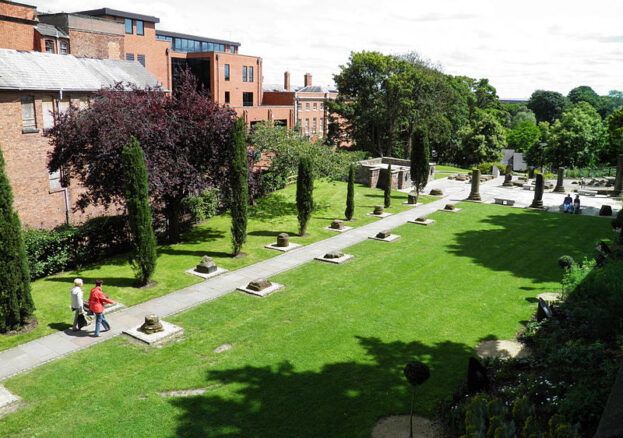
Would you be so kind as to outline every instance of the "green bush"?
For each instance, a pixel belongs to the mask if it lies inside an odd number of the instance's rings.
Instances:
[[[478,165],[477,168],[481,171],[481,175],[488,174],[492,174],[493,172],[493,166],[496,166],[500,171],[501,175],[505,174],[506,169],[506,165],[503,164],[498,162],[486,162]]]
[[[196,196],[190,196],[184,200],[184,207],[190,216],[190,221],[193,223],[199,223],[209,219],[217,214],[220,201],[219,196],[220,193],[218,189],[208,189],[210,190],[205,190]]]
[[[558,260],[558,264],[562,269],[566,269],[570,268],[574,265],[575,261],[574,260],[571,256],[567,255],[562,255]]]
[[[64,227],[60,229],[50,231],[44,230],[36,230],[32,229],[24,232],[24,237],[30,270],[31,279],[35,279],[56,273],[64,270],[71,265],[75,259],[74,237],[77,229]]]

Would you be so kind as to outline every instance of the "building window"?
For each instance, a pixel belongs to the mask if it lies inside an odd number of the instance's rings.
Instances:
[[[300,112],[298,113],[302,112],[302,104],[303,103],[299,102],[297,104],[297,112]]]
[[[317,103],[313,103],[313,111],[317,111]]]
[[[45,40],[45,51],[48,53],[55,53],[55,46],[54,41],[50,40]]]
[[[310,126],[309,119],[305,119],[305,135],[309,135],[309,128]]]
[[[69,54],[68,53],[68,46],[67,42],[60,42],[60,54],[65,55]]]
[[[324,135],[324,131],[323,128],[324,124],[324,120],[325,119],[321,118],[319,120],[319,127],[318,132],[319,130],[320,135]]]
[[[51,97],[47,97],[42,99],[42,113],[43,129],[45,130],[49,129],[53,127],[55,123],[54,114],[55,113],[54,108],[55,108],[53,99]]]
[[[38,132],[36,122],[34,100],[34,96],[23,96],[21,99],[22,119],[23,125],[22,133],[33,133]]]
[[[308,103],[306,103],[305,108],[306,106],[306,111],[309,111],[310,109],[310,104]]]
[[[231,92],[227,91],[225,93],[225,103],[228,104],[230,103],[230,93]]]
[[[243,66],[242,75],[242,80],[243,82],[247,82],[248,81],[247,70],[247,66]]]
[[[134,61],[135,59],[134,54],[130,53],[127,53],[126,56],[126,60],[129,61]]]
[[[224,80],[226,81],[230,81],[230,66],[229,64],[225,64],[224,67]]]
[[[317,133],[317,119],[315,118],[313,118],[312,133],[315,134]]]
[[[233,54],[235,53],[235,46],[231,45],[233,46],[230,46],[230,53]]]
[[[319,108],[321,111],[324,110],[324,107],[323,103],[318,104],[320,105],[320,108]]]
[[[145,66],[145,55],[138,54],[137,56],[137,60],[144,68]]]
[[[249,82],[253,82],[254,80],[254,68],[253,66],[249,66],[248,70]]]
[[[253,93],[251,92],[243,92],[243,106],[253,106]]]
[[[125,33],[128,34],[133,34],[133,27],[132,20],[127,18],[125,20]]]
[[[144,22],[140,20],[136,20],[135,22],[136,26],[136,31],[137,35],[144,35]]]

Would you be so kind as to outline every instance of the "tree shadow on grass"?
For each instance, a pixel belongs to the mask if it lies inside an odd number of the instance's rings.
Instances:
[[[531,279],[535,282],[558,282],[561,278],[561,271],[557,263],[558,258],[566,253],[577,260],[592,255],[595,241],[595,227],[598,223],[595,218],[561,215],[539,212],[527,212],[523,214],[491,215],[482,219],[481,223],[493,225],[497,228],[469,230],[457,233],[453,244],[448,245],[448,251],[458,256],[469,257],[477,264],[496,271],[508,271],[519,277]]]
[[[206,255],[210,257],[227,257],[231,256],[231,253],[220,251],[212,251],[197,249],[199,250],[193,250],[173,247],[168,247],[159,249],[158,254],[170,255],[177,256],[191,256],[200,258]]]
[[[262,221],[267,221],[279,217],[291,215],[296,215],[296,203],[288,201],[287,197],[279,193],[274,193],[257,201],[257,205],[249,208],[248,211],[248,216],[250,219],[254,219]]]
[[[274,237],[276,241],[276,239],[278,234],[282,233],[286,233],[290,235],[292,237],[296,237],[298,234],[298,230],[292,230],[288,231],[284,230],[276,230],[272,231],[258,230],[259,231],[255,231],[247,233],[247,234],[251,236],[270,237]]]
[[[448,341],[430,345],[414,341],[408,343],[400,341],[385,343],[377,338],[358,337],[358,342],[367,353],[367,358],[356,361],[328,363],[318,369],[298,370],[288,361],[265,367],[247,366],[225,370],[208,371],[206,386],[223,389],[223,385],[231,385],[233,395],[225,397],[207,392],[199,396],[171,399],[170,403],[180,411],[176,436],[246,438],[250,437],[267,438],[369,437],[374,423],[381,417],[392,414],[404,414],[409,412],[410,390],[403,375],[403,369],[406,363],[413,360],[420,360],[428,364],[431,370],[431,379],[416,390],[416,407],[420,413],[430,414],[436,402],[450,395],[465,375],[467,360],[473,350],[463,344]]]
[[[183,234],[182,239],[181,245],[186,244],[199,244],[217,240],[221,239],[225,236],[225,232],[217,229],[204,226],[198,226],[188,231]],[[164,249],[173,248],[176,246],[172,245],[170,246],[165,246]]]
[[[68,289],[73,286],[73,281],[77,276],[83,280],[85,286],[83,288],[86,296],[92,287],[94,287],[95,281],[96,279],[100,279],[104,281],[104,288],[107,286],[111,286],[123,288],[130,287],[134,287],[136,281],[134,277],[131,278],[127,277],[98,277],[100,276],[87,277],[74,273],[65,273],[52,277],[48,277],[43,281],[48,281],[66,283],[68,284]]]

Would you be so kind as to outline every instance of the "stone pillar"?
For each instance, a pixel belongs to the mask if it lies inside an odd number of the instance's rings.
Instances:
[[[542,201],[544,189],[544,178],[542,173],[538,173],[536,176],[536,180],[534,194],[534,198],[530,207],[533,208],[543,208],[543,201]]]
[[[620,196],[623,192],[623,154],[618,155],[617,170],[615,182],[613,193],[613,196]]]
[[[481,197],[479,192],[480,178],[480,173],[479,169],[473,169],[472,173],[471,190],[470,194],[469,195],[468,200],[479,201],[481,201]]]
[[[535,174],[535,168],[534,166],[530,166],[529,169],[528,177],[529,179],[533,179]]]
[[[557,182],[555,189],[552,191],[559,193],[563,193],[565,192],[564,183],[563,185],[564,171],[564,167],[559,167],[558,169]]]
[[[512,187],[512,166],[513,165],[509,164],[506,166],[505,173],[505,179],[503,185],[505,187]]]

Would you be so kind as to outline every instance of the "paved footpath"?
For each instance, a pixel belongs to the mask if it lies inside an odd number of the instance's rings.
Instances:
[[[446,194],[444,198],[401,212],[360,227],[338,234],[333,237],[316,242],[249,266],[225,273],[219,276],[149,301],[106,315],[112,329],[108,332],[103,332],[101,337],[95,338],[85,331],[81,332],[63,331],[25,343],[11,349],[0,352],[0,381],[121,334],[125,330],[142,325],[146,314],[155,314],[163,318],[189,309],[227,294],[257,278],[268,278],[307,263],[333,250],[341,250],[363,241],[383,230],[396,228],[419,216],[432,214],[450,201],[457,201],[465,199],[469,192],[469,184],[443,180],[430,182],[426,189],[442,187]],[[481,185],[481,194],[499,185],[503,179],[499,178]]]

